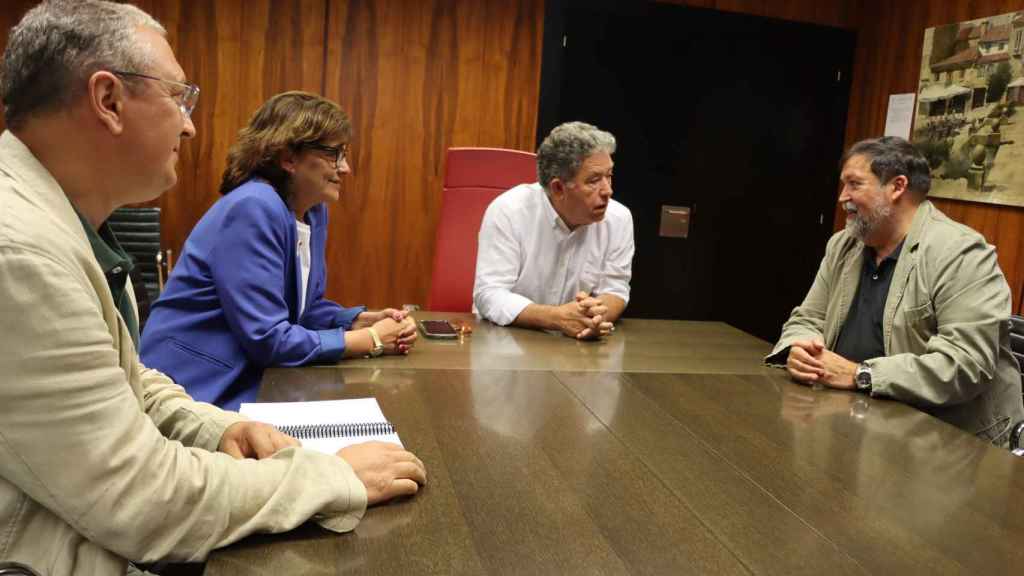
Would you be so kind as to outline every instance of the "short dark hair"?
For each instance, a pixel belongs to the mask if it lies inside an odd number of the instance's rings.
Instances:
[[[922,199],[926,197],[930,189],[931,181],[929,165],[923,154],[908,141],[900,137],[884,136],[884,137],[861,140],[850,147],[843,156],[840,162],[840,171],[853,156],[863,155],[869,160],[872,173],[884,184],[901,175],[908,179],[908,189]]]

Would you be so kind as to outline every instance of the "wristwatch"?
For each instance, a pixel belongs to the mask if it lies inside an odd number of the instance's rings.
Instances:
[[[368,327],[367,329],[373,341],[373,347],[368,355],[371,357],[377,357],[383,354],[384,350],[384,346],[376,330],[372,327]]]
[[[856,386],[856,390],[870,395],[872,391],[872,371],[870,366],[865,363],[860,363],[857,368],[855,373],[854,382]]]

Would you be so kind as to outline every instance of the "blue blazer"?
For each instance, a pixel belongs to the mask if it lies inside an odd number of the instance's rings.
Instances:
[[[306,220],[311,226],[311,265],[303,315],[298,315],[301,286],[301,266],[296,253],[297,231],[295,216],[271,185],[261,180],[250,180],[219,199],[194,227],[160,298],[153,305],[142,336],[140,353],[143,364],[169,375],[196,399],[236,411],[241,403],[255,400],[264,369],[269,366],[297,366],[312,363],[329,363],[338,361],[344,353],[344,333],[365,307],[345,308],[325,298],[325,250],[328,213],[323,203],[307,211]]]

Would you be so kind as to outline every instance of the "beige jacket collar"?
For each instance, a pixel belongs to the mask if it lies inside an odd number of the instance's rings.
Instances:
[[[887,297],[883,320],[883,336],[886,355],[891,354],[893,321],[912,273],[917,266],[918,256],[917,249],[924,231],[925,223],[929,220],[934,206],[926,199],[917,209],[897,263]],[[841,264],[842,269],[839,288],[839,306],[840,314],[837,322],[829,326],[832,332],[826,335],[826,344],[830,349],[834,346],[851,307],[859,285],[864,256],[864,242],[857,240]]]
[[[26,201],[37,206],[46,213],[54,216],[58,225],[62,226],[84,245],[89,246],[88,238],[79,218],[66,194],[47,168],[41,164],[28,147],[12,132],[5,130],[0,136],[0,170],[13,179],[26,184],[19,190],[32,190],[31,196],[24,195]]]

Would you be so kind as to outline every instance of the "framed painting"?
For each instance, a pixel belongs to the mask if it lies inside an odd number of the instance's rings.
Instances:
[[[912,140],[928,158],[933,178],[930,196],[1006,205],[1024,206],[1024,105],[1024,63],[1024,11],[930,28],[925,32]]]

